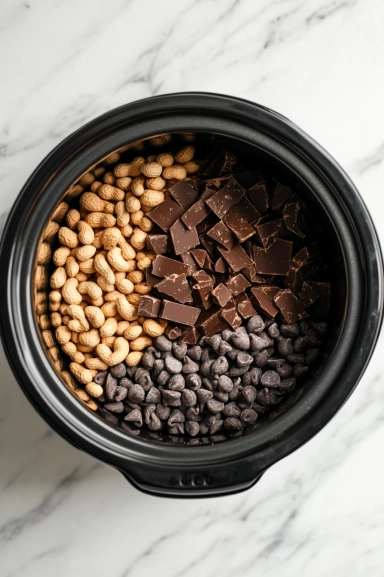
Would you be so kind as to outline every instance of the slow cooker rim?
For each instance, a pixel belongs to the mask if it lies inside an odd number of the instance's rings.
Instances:
[[[154,99],[148,99],[144,101],[139,101],[139,103],[135,103],[122,107],[104,115],[93,121],[84,127],[77,132],[85,132],[87,128],[96,127],[99,121],[107,117],[112,119],[114,115],[120,111],[128,109],[132,109],[136,105],[141,105],[146,102],[151,104],[155,101],[162,103],[166,99],[171,99],[176,97],[182,100],[186,98],[186,97],[191,98],[202,97],[202,96],[210,98],[213,96],[222,103],[222,99],[229,100],[229,98],[224,96],[214,95],[203,95],[200,93],[196,94],[189,94],[169,95],[162,97],[157,97]],[[196,457],[198,452],[204,452],[204,457],[212,463],[212,455],[207,455],[210,451],[211,447],[198,447],[180,448],[175,446],[169,448],[172,452],[175,457],[175,460],[179,460],[177,454],[178,452],[180,457],[182,453],[182,458],[184,462],[188,461],[188,457],[192,456],[192,453],[195,453]],[[265,108],[259,107],[253,103],[245,103],[252,106],[253,113],[255,108],[260,111],[269,115],[274,115],[274,117],[279,119],[279,122],[283,122],[285,124],[290,124],[291,128],[297,132],[299,132],[305,140],[307,145],[310,139],[303,133],[283,117],[280,115],[274,113]],[[240,450],[240,445],[244,439],[250,438],[250,436],[241,439],[233,440],[229,443],[225,443],[221,445],[216,445],[214,448],[217,455],[217,448],[227,447],[230,445],[234,447],[235,443]],[[73,134],[75,135],[70,136],[67,140],[60,144],[58,148],[44,161],[43,160],[43,164],[47,162],[54,154],[64,150],[63,149],[64,145],[68,145],[69,141],[78,133]],[[347,185],[354,187],[350,182],[340,170],[331,158],[332,168],[336,169],[337,176],[347,181]],[[31,184],[31,180],[36,177],[36,173],[27,184],[22,191],[21,195],[25,194],[29,188]],[[141,449],[145,444],[145,449],[151,444],[146,441],[141,441]],[[322,154],[323,152],[317,144],[316,147],[318,153]],[[329,419],[332,414],[329,414],[325,420],[326,423]],[[239,99],[235,99],[236,106],[238,102],[244,102],[246,101],[239,101]],[[37,174],[41,169],[42,165],[36,170]],[[156,444],[156,449],[164,448]],[[376,325],[380,324],[380,319],[377,319]],[[373,346],[373,342],[372,340],[370,347],[371,349]],[[335,413],[338,407],[333,407]],[[107,424],[108,430],[111,430],[111,427]],[[8,238],[7,237],[7,233],[5,233],[4,239]],[[369,223],[370,223],[373,231],[373,227],[369,218]],[[377,302],[382,301],[378,297]],[[89,412],[84,409],[82,410],[87,413]],[[256,431],[252,436],[257,435]],[[281,418],[274,422],[279,422]],[[300,439],[300,444],[302,444],[302,439]],[[311,145],[313,146],[314,144],[312,140]],[[124,434],[124,437],[127,438],[127,435]],[[381,282],[379,287],[381,290]],[[350,389],[348,394],[350,393],[352,389]],[[357,192],[354,188],[355,194]],[[236,449],[235,453],[238,454]],[[7,348],[8,343],[6,343]],[[53,373],[53,369],[51,368],[51,369]],[[80,407],[80,404],[77,405]],[[16,206],[15,209],[16,212]],[[374,234],[373,237],[374,240]],[[75,402],[78,403],[78,401]],[[202,455],[199,456],[202,457]]]

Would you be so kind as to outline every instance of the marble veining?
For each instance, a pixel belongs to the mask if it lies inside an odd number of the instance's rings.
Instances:
[[[289,117],[333,154],[354,180],[372,214],[380,239],[384,239],[383,202],[384,159],[382,97],[384,86],[384,4],[376,0],[151,0],[89,1],[5,0],[0,4],[0,214],[6,214],[27,178],[44,156],[66,136],[99,114],[133,100],[167,92],[202,90],[232,94],[261,103]],[[327,577],[331,575],[379,577],[383,576],[384,496],[382,449],[384,442],[384,384],[380,354],[384,343],[381,337],[368,369],[354,394],[329,425],[308,444],[270,469],[250,491],[234,496],[196,501],[161,499],[138,493],[119,473],[70,446],[46,425],[21,393],[1,350],[0,428],[0,577],[89,575],[93,577],[170,577],[295,576]]]

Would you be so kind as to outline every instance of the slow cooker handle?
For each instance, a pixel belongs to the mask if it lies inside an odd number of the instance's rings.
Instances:
[[[187,467],[157,466],[140,463],[130,463],[129,471],[121,471],[125,478],[141,491],[154,495],[168,497],[181,497],[196,498],[218,496],[235,493],[248,489],[258,481],[264,472],[254,457],[230,463],[204,467]]]

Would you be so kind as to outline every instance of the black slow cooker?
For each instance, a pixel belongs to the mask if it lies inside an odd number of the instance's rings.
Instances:
[[[2,240],[0,260],[0,300],[1,334],[8,359],[23,391],[44,419],[69,442],[119,470],[138,488],[151,494],[182,497],[201,497],[233,493],[251,487],[270,466],[305,443],[329,421],[351,394],[365,370],[377,340],[383,313],[382,277],[383,273],[382,258],[376,233],[367,210],[352,182],[329,154],[290,121],[277,113],[254,103],[228,96],[204,93],[181,93],[150,98],[123,106],[99,117],[75,132],[50,153],[32,175],[20,193],[9,216]],[[165,134],[194,133],[206,139],[229,145],[250,158],[264,159],[297,183],[309,207],[314,210],[324,229],[327,249],[331,255],[333,280],[332,346],[327,359],[316,375],[280,413],[243,437],[212,445],[190,446],[142,436],[136,437],[110,424],[81,404],[64,385],[44,350],[36,320],[33,287],[37,248],[47,222],[71,185],[100,160],[130,144]]]

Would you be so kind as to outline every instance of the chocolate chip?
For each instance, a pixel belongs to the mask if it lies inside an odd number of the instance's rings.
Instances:
[[[287,363],[285,363],[279,367],[276,368],[276,371],[282,379],[285,379],[290,378],[293,372],[292,366]]]
[[[106,379],[108,375],[108,371],[102,371],[98,372],[93,381],[102,386],[104,386]]]
[[[253,332],[256,333],[260,332],[264,330],[265,326],[264,322],[261,316],[257,315],[253,316],[248,320],[247,327],[248,332],[251,333]]]
[[[231,338],[231,341],[236,348],[243,350],[249,350],[250,346],[250,340],[249,335],[243,332],[238,332],[238,328]]]
[[[283,339],[279,342],[277,347],[278,351],[283,357],[287,357],[293,353],[294,347],[292,344],[292,339],[290,338],[287,338]]]
[[[185,388],[182,392],[181,399],[182,405],[186,407],[193,407],[197,402],[197,397],[195,392],[191,390]]]
[[[107,377],[105,382],[105,386],[106,396],[108,400],[113,401],[117,392],[117,379],[115,378],[109,373]]]
[[[177,360],[183,360],[187,352],[187,348],[188,348],[186,343],[183,343],[173,342],[173,353]]]
[[[148,403],[155,403],[155,404],[159,403],[161,399],[161,395],[159,390],[155,387],[152,387],[148,392],[145,398],[145,402]]]
[[[126,367],[124,363],[120,363],[120,364],[114,366],[110,368],[110,372],[112,375],[114,377],[118,379],[125,377],[126,373]]]
[[[169,373],[173,374],[177,374],[181,372],[183,367],[181,361],[173,357],[169,356],[170,357],[165,358],[164,363],[165,361],[165,368]]]
[[[166,406],[162,404],[158,404],[156,408],[156,414],[160,420],[167,420],[170,414],[171,410],[169,406]]]
[[[172,342],[163,335],[160,336],[155,338],[154,341],[154,345],[158,350],[163,351],[172,351]]]
[[[302,377],[308,372],[309,368],[308,366],[303,365],[299,363],[298,363],[294,365],[293,370],[293,376],[294,378],[298,378]]]
[[[289,338],[294,338],[298,337],[300,333],[298,324],[297,323],[293,323],[289,325],[285,324],[280,325],[280,332],[284,337]]]
[[[143,420],[141,411],[138,409],[134,409],[128,413],[124,418],[124,422],[125,421],[129,422],[140,428],[143,424]]]
[[[245,386],[242,391],[242,397],[248,405],[252,405],[255,401],[257,392],[255,387],[253,386]]]
[[[320,351],[319,349],[315,348],[311,349],[308,349],[305,356],[305,363],[308,365],[310,365],[314,363],[317,359],[319,357]],[[304,361],[299,361],[303,363],[304,363]]]
[[[181,405],[181,393],[178,391],[166,390],[162,390],[162,397],[163,403],[165,406],[169,406],[176,407]]]
[[[267,349],[265,349],[261,351],[256,353],[254,357],[254,361],[257,367],[262,367],[266,365],[268,361],[269,357],[269,353],[268,353]]]
[[[192,420],[188,420],[185,424],[185,429],[190,436],[195,437],[199,434],[200,430],[200,427],[198,422]]]
[[[217,413],[221,412],[224,408],[224,402],[222,402],[214,398],[207,400],[207,409],[213,413]]]
[[[121,402],[114,402],[112,403],[108,403],[104,404],[104,408],[108,410],[109,411],[116,413],[120,413],[124,412],[124,404]]]
[[[240,352],[237,356],[236,361],[238,366],[241,367],[247,367],[251,364],[252,364],[254,360],[252,356],[244,352]]]
[[[200,368],[198,364],[190,359],[188,355],[185,358],[184,364],[182,368],[182,372],[187,375],[198,372]]]
[[[265,387],[275,387],[279,385],[281,380],[279,375],[276,371],[270,370],[271,371],[266,371],[261,377],[261,385]]]
[[[168,382],[168,388],[171,390],[178,391],[182,391],[185,387],[185,379],[183,375],[181,374],[173,374],[170,378]]]
[[[214,361],[211,367],[211,374],[217,375],[221,375],[225,373],[228,369],[229,365],[227,359],[223,356],[219,356],[216,361]]]
[[[244,426],[249,426],[253,424],[254,424],[257,419],[257,412],[252,409],[247,408],[247,409],[242,410],[240,417],[241,421]]]
[[[199,374],[187,374],[186,379],[185,377],[186,385],[190,390],[196,390],[200,388],[202,383],[202,380]]]
[[[195,361],[199,361],[201,358],[202,351],[201,346],[197,345],[195,345],[188,349],[188,357],[189,357]]]
[[[242,430],[243,426],[241,422],[238,418],[231,417],[227,417],[224,421],[224,427],[229,430],[232,431],[238,431]]]
[[[159,375],[158,374],[157,380],[157,384],[160,385],[166,385],[171,376],[171,375],[168,371],[164,370],[163,369]]]

